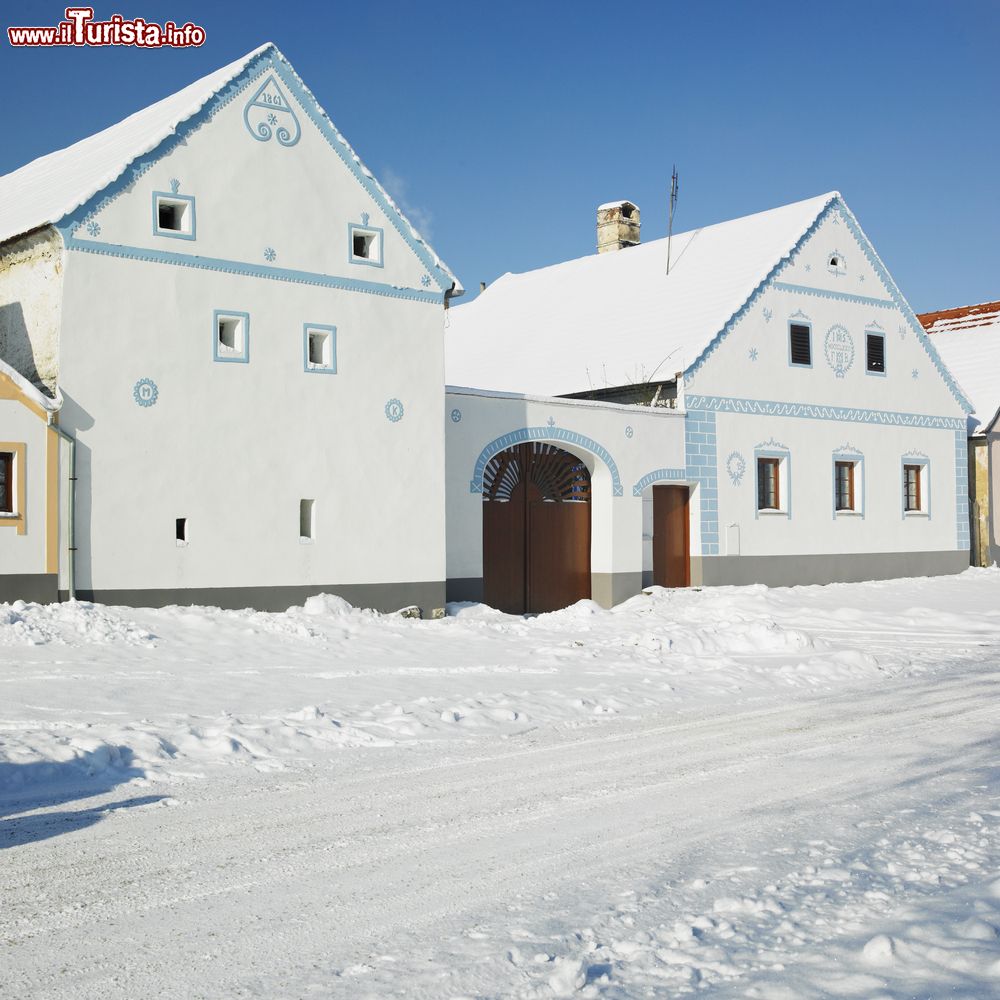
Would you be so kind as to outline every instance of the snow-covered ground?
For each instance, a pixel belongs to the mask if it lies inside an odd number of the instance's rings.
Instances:
[[[971,570],[959,577],[773,590],[761,587],[651,592],[608,612],[588,603],[528,621],[469,605],[434,623],[361,612],[325,596],[278,615],[199,608],[139,610],[88,605],[0,605],[0,998],[535,998],[554,997],[955,998],[1000,998],[1000,570]]]

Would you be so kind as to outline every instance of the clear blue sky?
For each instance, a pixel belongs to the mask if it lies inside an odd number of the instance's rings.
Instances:
[[[153,21],[193,21],[207,28],[207,44],[196,50],[10,49],[4,30],[0,54],[6,114],[0,151],[0,174],[105,127],[270,39],[277,43],[372,170],[397,197],[474,295],[480,281],[594,252],[596,205],[625,197],[640,205],[644,239],[664,236],[670,167],[676,162],[682,183],[675,230],[694,228],[836,189],[841,190],[913,307],[919,311],[1000,298],[1000,58],[1000,0],[803,3],[544,2],[403,2],[302,4],[289,0],[237,3],[117,2],[94,5],[98,19],[116,12]],[[64,5],[8,0],[0,8],[3,25],[57,23]]]

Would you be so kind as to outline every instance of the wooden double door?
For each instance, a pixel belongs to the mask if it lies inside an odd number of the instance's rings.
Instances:
[[[653,583],[665,587],[686,587],[690,585],[689,507],[689,490],[687,486],[653,486]]]
[[[498,453],[489,461],[483,477],[483,569],[485,603],[508,613],[518,614],[556,610],[591,596],[590,564],[591,536],[591,483],[589,471],[580,459],[546,442],[528,442]]]

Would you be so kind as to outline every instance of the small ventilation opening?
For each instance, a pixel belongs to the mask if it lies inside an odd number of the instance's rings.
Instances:
[[[829,266],[835,268],[840,267],[841,263],[840,257],[836,255],[832,255],[829,260]]]
[[[329,333],[323,332],[311,331],[308,336],[308,356],[310,364],[319,367],[325,367],[329,366]]]
[[[160,200],[157,207],[158,217],[158,225],[160,229],[173,232],[183,232],[185,228],[185,214],[187,206],[185,203],[173,203]]]
[[[809,326],[798,324],[790,324],[790,352],[792,365],[811,366],[811,353],[810,330]]]
[[[885,370],[885,340],[881,335],[871,334],[867,334],[866,340],[867,352],[867,370],[876,373],[884,374]]]
[[[175,538],[178,543],[186,543],[188,540],[187,521],[186,517],[176,518],[175,525]]]
[[[241,321],[238,319],[220,317],[218,321],[218,337],[219,345],[223,348],[230,351],[236,351],[241,349]]]
[[[371,234],[356,232],[353,235],[353,256],[365,259],[370,259],[372,252],[372,245],[375,237]]]
[[[315,499],[300,499],[300,523],[299,532],[301,541],[307,541],[313,539],[314,535],[315,521]]]

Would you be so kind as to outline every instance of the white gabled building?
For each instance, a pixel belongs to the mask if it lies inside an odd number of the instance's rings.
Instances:
[[[442,607],[445,589],[443,304],[462,288],[373,177],[278,50],[270,43],[105,131],[0,178],[0,431],[0,597],[51,599],[68,592],[112,603],[160,604],[174,602],[282,608],[322,589],[335,592],[360,605]]]
[[[921,314],[918,317],[944,361],[968,395],[974,408],[969,424],[969,461],[970,495],[974,505],[971,520],[973,563],[984,566],[1000,562],[1000,300]]]
[[[576,455],[592,473],[591,565],[594,597],[611,604],[650,582],[798,584],[958,572],[970,563],[965,421],[971,407],[840,195],[835,193],[672,237],[667,274],[667,240],[638,244],[638,210],[629,201],[600,206],[598,248],[605,252],[523,274],[505,274],[474,301],[449,311],[446,368],[454,420],[449,427],[448,572],[452,598],[505,593],[508,606],[544,610],[532,596],[532,576],[551,555],[546,523],[513,563],[496,538],[487,476],[530,477],[530,456],[509,451],[527,441],[544,442]]]
[[[667,274],[667,242],[639,243],[639,210],[627,201],[598,209],[599,254],[521,275],[505,275],[470,305],[443,312],[462,286],[392,203],[274,45],[266,45],[117,125],[0,179],[0,600],[76,595],[111,603],[198,603],[280,609],[322,590],[380,610],[415,604],[429,614],[450,599],[484,599],[509,611],[547,611],[587,596],[611,606],[649,585],[818,582],[959,571],[969,562],[966,432],[969,405],[843,201],[836,193],[673,237]]]

